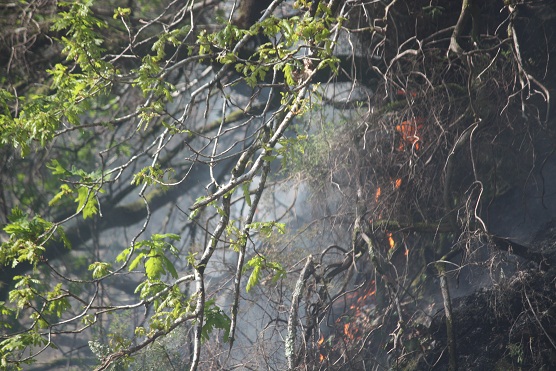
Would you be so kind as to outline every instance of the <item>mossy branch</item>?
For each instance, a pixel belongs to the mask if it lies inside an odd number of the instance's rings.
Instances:
[[[295,351],[295,341],[300,297],[307,280],[314,271],[313,255],[309,255],[303,268],[301,271],[292,296],[292,302],[288,319],[287,336],[285,343],[285,354],[288,365],[288,370],[293,370],[295,367],[294,361]]]

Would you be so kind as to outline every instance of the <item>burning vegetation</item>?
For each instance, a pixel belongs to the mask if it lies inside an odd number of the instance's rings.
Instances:
[[[371,333],[373,328],[378,328],[380,324],[376,322],[376,290],[373,280],[370,284],[351,292],[345,294],[338,298],[331,308],[331,316],[336,319],[329,318],[331,321],[330,326],[322,328],[327,334],[326,338],[323,332],[317,342],[317,347],[319,355],[319,360],[324,364],[332,364],[340,359],[353,356],[351,348],[357,344],[363,344],[367,336]]]
[[[319,200],[334,200],[336,218],[329,224],[350,229],[350,244],[334,245],[339,258],[325,267],[315,283],[316,299],[309,305],[308,318],[312,318],[306,332],[307,357],[318,361],[317,369],[373,370],[394,368],[402,370],[493,369],[550,369],[556,366],[555,317],[552,294],[545,291],[549,280],[554,289],[556,253],[539,252],[533,245],[516,242],[511,236],[497,236],[498,218],[512,224],[514,230],[521,225],[517,218],[507,221],[499,210],[514,191],[534,183],[538,190],[548,184],[542,169],[554,153],[554,129],[547,124],[548,90],[556,85],[543,71],[544,80],[528,78],[516,49],[521,45],[530,56],[540,52],[491,31],[500,26],[523,30],[500,15],[491,4],[475,5],[488,15],[488,28],[472,23],[482,31],[480,47],[454,33],[440,50],[441,39],[434,42],[401,39],[400,25],[411,24],[420,36],[448,30],[433,22],[420,22],[427,17],[425,8],[404,2],[405,8],[392,5],[398,13],[387,21],[388,30],[378,39],[399,46],[398,52],[383,56],[385,68],[368,110],[351,119],[348,127],[339,129],[326,141],[334,143],[322,157],[328,161],[309,182],[313,181]],[[538,36],[556,42],[556,23],[553,17],[549,27],[536,30]],[[460,17],[459,10],[445,4],[442,22]],[[490,356],[481,356],[479,346],[494,350]],[[521,197],[539,197],[546,200],[545,190]],[[522,11],[539,11],[532,6],[521,5]],[[325,215],[331,215],[330,204],[324,204]],[[375,51],[380,52],[385,44],[377,42]],[[468,54],[461,54],[462,45],[468,47]],[[323,179],[331,180],[329,187],[323,186]],[[511,207],[521,207],[518,200]],[[356,134],[351,123],[357,123]],[[516,81],[529,82],[519,86]]]

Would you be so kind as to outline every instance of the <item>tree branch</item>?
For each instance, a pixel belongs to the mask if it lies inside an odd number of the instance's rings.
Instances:
[[[288,318],[287,335],[285,342],[285,354],[288,365],[288,370],[293,370],[295,367],[294,361],[296,332],[300,297],[306,282],[313,272],[314,268],[313,257],[309,255],[303,268],[301,271],[292,296],[292,301]]]

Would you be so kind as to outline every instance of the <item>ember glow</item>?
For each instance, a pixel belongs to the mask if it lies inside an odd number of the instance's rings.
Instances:
[[[369,308],[374,305],[374,298],[373,297],[376,293],[376,289],[374,286],[374,281],[372,281],[372,286],[365,290],[356,292],[346,298],[347,299],[352,301],[346,314],[337,320],[338,325],[341,325],[345,339],[353,341],[361,339],[363,334],[362,333],[364,326],[360,326],[364,323],[370,320],[369,312]]]
[[[402,179],[400,178],[399,178],[397,180],[396,178],[394,185],[397,190],[401,185],[402,183]]]
[[[412,97],[413,98],[417,97],[417,92],[413,91],[406,92],[406,90],[404,89],[398,89],[396,92],[397,95],[400,96],[404,96],[408,95]]]
[[[372,321],[375,321],[377,308],[375,300],[376,289],[374,279],[365,286],[341,296],[334,304],[331,309],[331,313],[335,318],[333,325],[333,334],[325,330],[325,336],[321,335],[316,344],[319,356],[318,357],[321,363],[333,362],[332,360],[338,357],[345,357],[346,348],[360,347],[359,343],[365,339],[374,326],[378,325]]]
[[[378,187],[375,193],[375,202],[378,202],[378,200],[381,195],[381,189],[382,188]]]
[[[325,339],[324,336],[324,335],[321,334],[321,335],[318,341],[317,340],[317,345],[318,349],[322,349],[321,348],[323,344]],[[325,360],[325,356],[321,351],[319,354],[319,361],[321,362]]]
[[[390,248],[391,249],[393,249],[395,246],[395,240],[394,240],[391,232],[386,232],[386,233],[388,240]]]
[[[344,326],[344,334],[348,339],[353,340],[355,337],[355,331],[350,331],[350,323],[345,323]]]
[[[401,136],[399,144],[397,150],[402,152],[409,148],[415,148],[416,152],[420,147],[420,133],[423,128],[424,119],[420,117],[415,118],[410,120],[404,121],[399,125],[396,126],[395,129]]]

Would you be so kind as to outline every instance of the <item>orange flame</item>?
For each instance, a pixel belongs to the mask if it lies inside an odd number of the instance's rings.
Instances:
[[[388,236],[388,240],[390,247],[390,249],[393,249],[395,246],[395,241],[392,236],[392,233],[390,232],[386,232],[387,238]]]
[[[370,287],[353,292],[346,295],[346,300],[351,303],[347,312],[346,315],[341,317],[336,320],[336,323],[343,333],[346,340],[353,341],[359,341],[362,337],[362,329],[359,324],[367,319],[368,319],[368,312],[369,298],[376,294],[376,289],[374,279],[371,283]]]
[[[397,178],[399,179],[396,179],[394,185],[396,189],[400,188],[400,187],[402,183],[402,179],[401,178]]]
[[[417,117],[410,120],[404,121],[399,125],[396,126],[395,129],[400,135],[401,139],[397,149],[400,151],[404,151],[407,147],[411,148],[412,146],[416,151],[419,150],[420,144],[420,139],[419,135],[423,128],[424,119],[421,117]]]
[[[381,195],[381,189],[382,188],[378,187],[375,193],[375,202],[378,202],[378,200]]]
[[[344,326],[344,333],[349,339],[353,340],[355,338],[355,334],[351,332],[350,333],[349,327],[350,329],[350,323],[345,323]]]
[[[317,340],[317,345],[319,349],[321,348],[322,344],[323,344],[325,339],[323,335],[321,333],[321,335],[318,341]],[[325,356],[322,352],[320,353],[319,354],[319,358],[320,362],[324,361],[325,357]]]

